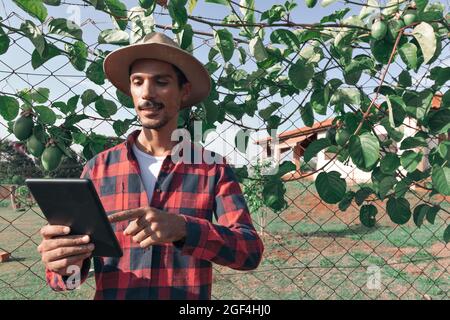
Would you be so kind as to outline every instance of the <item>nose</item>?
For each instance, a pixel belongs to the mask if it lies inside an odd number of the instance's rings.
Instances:
[[[143,99],[147,100],[154,99],[156,96],[155,86],[150,82],[152,81],[145,81],[142,86],[141,97]]]

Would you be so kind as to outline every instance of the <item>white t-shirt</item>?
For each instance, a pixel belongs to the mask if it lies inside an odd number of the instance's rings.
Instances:
[[[135,155],[139,164],[142,180],[146,191],[148,196],[148,200],[150,204],[153,193],[157,177],[158,177],[163,161],[166,156],[153,156],[146,153],[142,151],[134,144],[133,144],[132,148]]]

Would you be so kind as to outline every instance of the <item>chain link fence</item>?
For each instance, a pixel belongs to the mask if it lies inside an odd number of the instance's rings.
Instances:
[[[304,163],[302,156],[307,142],[325,135],[332,125],[333,109],[329,109],[324,116],[315,119],[313,128],[304,126],[298,105],[304,105],[313,91],[306,91],[298,95],[281,94],[282,86],[268,88],[261,93],[258,102],[259,109],[277,101],[281,107],[274,113],[287,120],[280,124],[277,132],[281,147],[264,148],[268,133],[265,122],[256,112],[252,120],[245,115],[240,121],[226,114],[224,122],[204,142],[205,148],[214,148],[238,167],[245,164],[249,168],[265,161],[273,162],[294,161],[298,170],[284,175],[288,207],[277,213],[263,206],[252,212],[253,220],[266,246],[263,260],[258,269],[248,272],[240,272],[216,265],[214,269],[213,299],[448,299],[450,250],[442,239],[450,208],[448,197],[432,195],[418,187],[405,195],[413,208],[425,202],[439,205],[444,212],[436,216],[434,223],[424,223],[419,229],[412,221],[400,226],[391,222],[382,201],[373,201],[379,212],[375,226],[369,229],[360,223],[359,208],[354,202],[344,211],[321,200],[315,188],[314,177],[322,170],[340,170],[350,189],[371,184],[371,179],[350,164],[341,163],[328,154],[322,152],[310,162]],[[41,240],[39,230],[47,221],[24,186],[12,181],[4,182],[0,187],[0,249],[2,261],[0,265],[0,299],[92,299],[95,287],[92,269],[89,278],[78,290],[54,293],[46,284],[43,265],[36,249]],[[24,88],[50,87],[51,97],[44,105],[50,106],[57,101],[65,101],[90,89],[120,106],[117,113],[107,119],[100,118],[92,105],[77,107],[77,114],[86,114],[89,118],[76,125],[80,130],[87,133],[93,132],[112,137],[116,136],[113,126],[114,121],[128,119],[134,122],[122,138],[137,127],[134,110],[121,104],[111,84],[95,85],[81,72],[75,72],[67,57],[61,56],[35,70],[32,66],[33,47],[27,37],[11,32],[8,52],[0,57],[0,94],[13,94]],[[223,72],[239,77],[244,73],[251,73],[256,62],[248,52],[247,43],[235,42],[244,52],[233,68],[212,73],[212,78],[222,87],[217,91],[224,96],[231,93],[226,88]],[[205,26],[193,24],[195,30],[193,50],[197,54],[206,56],[214,46],[213,34]],[[239,152],[233,143],[237,128],[245,128],[252,131],[249,144],[255,151],[252,157]],[[1,145],[12,147],[16,158],[24,149],[8,130],[9,124],[1,119]],[[321,67],[328,80],[333,79],[333,70],[341,70],[342,66],[329,52],[327,46],[321,46],[325,63]],[[28,19],[20,13],[8,11],[3,2],[2,24],[17,28]],[[380,80],[380,74],[369,75],[364,74],[357,86],[371,97]],[[84,34],[99,34],[110,22],[105,14],[105,21],[84,20],[81,24]],[[417,90],[428,87],[425,76],[431,67],[425,65],[417,73],[412,86]],[[78,161],[64,164],[76,177],[86,160],[74,144],[74,152],[79,154]],[[393,84],[405,66],[395,60],[384,81]],[[433,65],[450,66],[449,39],[443,41],[442,55]],[[167,11],[159,9],[154,14],[157,22],[167,19]],[[100,44],[95,41],[89,44],[89,58],[93,57]],[[0,162],[4,167],[12,158],[5,155],[6,146],[2,151]],[[42,170],[36,169],[24,177],[43,176]],[[157,25],[156,29],[170,33],[171,25]],[[236,94],[238,104],[245,104],[247,96]],[[82,2],[65,4],[85,10]],[[241,187],[249,193],[248,181],[244,180]],[[194,107],[192,113],[194,117],[204,111]],[[66,38],[53,38],[55,46]],[[302,49],[307,50],[313,41],[307,41]],[[214,60],[219,64],[224,63],[218,55]],[[440,136],[430,143],[449,138]],[[357,47],[363,53],[371,48]]]

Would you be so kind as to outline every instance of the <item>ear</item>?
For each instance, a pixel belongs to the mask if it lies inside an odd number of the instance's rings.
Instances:
[[[188,82],[184,84],[182,90],[182,95],[181,100],[184,102],[188,99],[191,93],[192,89],[192,84],[189,82]]]

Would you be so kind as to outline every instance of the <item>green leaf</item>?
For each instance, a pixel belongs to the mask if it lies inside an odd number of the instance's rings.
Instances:
[[[287,207],[287,204],[284,198],[284,195],[286,191],[284,184],[279,179],[274,181],[270,181],[264,184],[263,191],[263,200],[264,204],[276,212],[280,211]]]
[[[409,189],[409,185],[404,180],[400,180],[395,187],[395,193],[396,197],[404,197],[404,196]]]
[[[105,118],[108,118],[113,115],[117,112],[117,107],[115,103],[113,101],[105,99],[101,96],[95,103],[95,107],[99,115]]]
[[[55,6],[59,6],[61,4],[61,0],[43,0],[44,3],[48,5]]]
[[[15,99],[11,97],[7,96],[0,96],[0,114],[6,121],[10,121],[14,120],[17,116],[19,112],[19,102]]]
[[[393,174],[397,170],[400,165],[400,160],[397,155],[398,154],[392,153],[387,153],[380,162],[380,167],[381,171],[385,174]]]
[[[113,128],[117,136],[119,137],[125,134],[128,130],[133,121],[132,119],[127,119],[123,120],[115,120],[113,124]]]
[[[227,62],[232,58],[234,51],[235,46],[234,45],[233,36],[229,30],[225,29],[221,29],[216,31],[215,30],[214,35],[215,43],[222,55],[226,63]]]
[[[425,22],[421,22],[420,24],[416,25],[413,31],[413,35],[416,39],[420,46],[423,56],[424,60],[424,64],[426,64],[430,61],[434,54],[436,49],[436,37],[432,26]]]
[[[85,106],[86,106],[96,101],[99,97],[95,91],[91,89],[86,89],[88,90],[84,91],[82,95],[81,94],[82,105]]]
[[[345,195],[346,191],[346,183],[345,179],[341,178],[339,172],[333,171],[328,172],[322,172],[316,177],[315,183],[316,189],[321,199],[327,203],[331,204],[335,204],[342,200]]]
[[[342,103],[349,105],[355,106],[359,106],[361,103],[361,92],[356,88],[339,88],[337,89],[336,89],[331,97],[330,102],[331,105],[336,105]]]
[[[80,97],[79,95],[76,95],[72,97],[67,101],[67,109],[65,111],[67,112],[62,111],[66,114],[69,113],[74,113],[76,110],[78,102]]]
[[[419,136],[415,137],[408,137],[403,140],[400,147],[400,150],[410,149],[415,148],[420,146],[425,147],[428,145],[424,137],[420,137]]]
[[[413,220],[415,224],[419,229],[423,223],[424,220],[427,215],[428,211],[432,208],[426,204],[420,204],[414,209],[413,216]]]
[[[238,150],[240,152],[245,154],[247,149],[249,138],[249,134],[244,131],[243,129],[239,129],[236,133],[235,138],[235,146]]]
[[[417,50],[418,50],[415,44],[409,42],[402,45],[398,50],[399,53],[401,58],[406,65],[409,69],[417,70],[418,66],[418,54]]]
[[[293,162],[289,161],[283,161],[279,166],[276,175],[281,178],[283,176],[288,173],[293,172],[291,171],[296,171],[296,166]]]
[[[443,239],[445,243],[448,243],[450,240],[450,225],[448,226],[447,226],[444,232]]]
[[[444,68],[437,66],[439,67],[434,67],[430,72],[430,79],[435,80],[435,84],[439,86],[441,86],[445,84],[446,82],[450,80],[450,67],[446,67]]]
[[[362,188],[358,190],[355,194],[355,201],[358,206],[360,206],[368,197],[370,195],[374,193],[374,191],[372,188],[368,187],[362,187]]]
[[[273,113],[274,112],[280,108],[282,107],[281,103],[277,102],[273,102],[267,107],[259,111],[259,115],[262,119],[267,121]]]
[[[228,0],[205,0],[206,3],[210,3],[219,4],[227,6],[229,5]]]
[[[387,176],[383,178],[382,179],[378,185],[378,193],[379,197],[381,200],[385,198],[387,194],[391,191],[397,182],[396,178],[391,176]]]
[[[439,205],[435,205],[432,207],[430,207],[426,214],[426,218],[427,220],[430,224],[434,224],[436,216],[440,209],[440,207]]]
[[[44,103],[48,101],[50,90],[47,88],[40,87],[38,88],[32,88],[29,93],[29,97],[34,101],[40,103]]]
[[[105,75],[103,69],[103,59],[97,59],[89,65],[86,71],[86,75],[88,79],[95,83],[99,85],[103,85],[105,82]]]
[[[312,108],[310,102],[308,102],[304,105],[306,106],[300,106],[300,114],[303,122],[305,126],[310,127],[312,127],[314,123],[314,116]]]
[[[118,0],[102,0],[105,2],[106,6],[120,29],[125,30],[127,26],[128,19],[127,14],[127,8],[125,4]]]
[[[403,87],[408,87],[412,86],[412,80],[411,76],[408,71],[404,70],[399,74],[399,79],[398,83]]]
[[[360,19],[364,19],[371,15],[372,14],[377,11],[377,7],[379,7],[379,4],[377,0],[368,0],[367,4],[361,9],[359,16]]]
[[[185,7],[187,1],[185,0],[171,0],[168,5],[169,13],[174,23],[173,24],[175,33],[177,33],[183,29],[186,24],[188,20],[188,16],[187,11]]]
[[[124,31],[120,30],[112,29],[106,29],[101,31],[98,37],[98,43],[101,44],[106,44],[125,45],[129,44],[130,38],[128,33]]]
[[[331,14],[322,18],[320,21],[321,25],[322,24],[329,22],[333,22],[342,20],[344,17],[350,10],[349,8],[345,8],[345,9],[338,10]]]
[[[37,111],[38,115],[38,119],[45,124],[49,125],[53,125],[56,121],[56,114],[49,108],[45,106],[39,105],[32,107]]]
[[[369,204],[370,205],[365,205],[361,206],[360,211],[360,220],[363,225],[369,228],[371,228],[375,226],[376,222],[376,218],[375,218],[378,212],[377,208],[373,205]]]
[[[20,30],[25,33],[25,34],[30,40],[32,42],[36,49],[38,53],[42,56],[46,45],[45,39],[40,30],[32,21],[28,20],[25,21],[25,22],[21,24]]]
[[[428,126],[430,129],[432,133],[446,133],[450,127],[450,109],[442,109],[432,113],[431,114],[428,121]]]
[[[422,152],[417,152],[410,150],[406,150],[401,156],[401,164],[403,168],[409,172],[413,172],[417,167],[417,166],[420,162],[422,160],[423,154]]]
[[[134,105],[133,101],[131,97],[125,94],[121,91],[117,89],[116,92],[116,96],[119,102],[125,107],[130,109],[134,109]]]
[[[408,201],[404,198],[397,198],[391,197],[387,202],[386,208],[389,216],[392,221],[397,224],[401,225],[407,223],[411,217],[410,205]]]
[[[439,193],[447,196],[450,195],[450,168],[446,167],[443,167],[435,165],[432,170],[432,176],[431,174],[432,180],[433,188],[437,190]]]
[[[326,86],[324,87],[320,87],[314,90],[314,91],[311,96],[310,102],[314,111],[319,114],[322,115],[326,115],[327,107],[330,100],[329,88],[330,87]]]
[[[181,33],[181,45],[180,43],[181,48],[186,50],[187,49],[192,45],[193,41],[193,37],[194,33],[191,25],[190,24],[186,24],[184,27],[183,31]]]
[[[0,26],[0,55],[1,55],[7,52],[8,49],[10,44],[10,40],[8,36],[7,36],[4,31]]]
[[[52,20],[49,24],[49,33],[57,34],[59,35],[71,37],[78,40],[82,41],[82,31],[80,27],[73,21],[65,19],[66,18],[57,18]]]
[[[47,9],[41,0],[32,0],[34,1],[26,0],[13,0],[17,5],[25,11],[32,16],[36,18],[41,22],[43,23],[45,20],[48,14]]]
[[[70,45],[66,44],[65,48],[68,53],[70,62],[74,67],[76,70],[80,71],[84,71],[84,70],[86,66],[86,60],[88,56],[88,49],[85,43],[81,41],[77,41],[72,45]]]
[[[305,63],[302,59],[298,59],[296,63],[290,67],[289,72],[288,71],[289,78],[295,87],[301,90],[305,90],[308,85],[310,81],[314,75],[314,69],[312,65],[308,64]]]
[[[268,58],[268,54],[267,53],[264,45],[260,38],[261,37],[256,37],[251,40],[249,44],[249,48],[250,52],[252,55],[258,62],[266,60]]]
[[[270,38],[271,42],[275,44],[281,44],[285,45],[290,49],[296,51],[300,49],[300,43],[298,39],[293,32],[290,31],[285,29],[277,29],[271,33]]]
[[[79,122],[83,120],[88,119],[88,116],[87,116],[83,114],[72,114],[68,116],[67,116],[65,121],[64,124],[65,127],[70,127]]]
[[[349,146],[350,156],[354,164],[359,168],[363,170],[368,170],[378,161],[379,157],[379,151],[380,147],[378,139],[370,133],[364,133],[359,136],[352,135],[349,142]]]
[[[317,155],[317,153],[331,145],[329,139],[325,138],[321,138],[310,143],[306,149],[304,153],[304,160],[305,162],[309,162],[313,157]]]
[[[394,47],[394,45],[387,40],[386,39],[383,39],[379,40],[375,40],[371,41],[371,51],[375,59],[379,62],[383,64],[387,64],[389,60],[391,54]]]
[[[44,51],[43,51],[42,55],[35,49],[32,54],[32,58],[31,61],[33,69],[36,69],[52,58],[61,54],[61,52],[57,47],[52,44],[48,43],[46,43]]]
[[[356,193],[352,191],[348,191],[345,195],[343,199],[340,201],[338,206],[341,211],[346,211],[349,207],[350,206],[352,201],[355,194]]]

